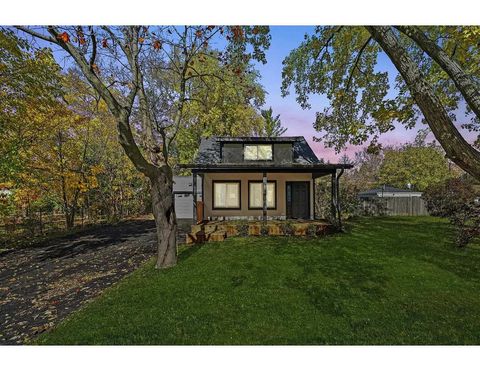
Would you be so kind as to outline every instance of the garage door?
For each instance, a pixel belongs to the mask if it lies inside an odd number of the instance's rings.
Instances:
[[[190,194],[176,194],[175,197],[175,207],[176,217],[179,219],[191,219],[193,215],[193,196]]]

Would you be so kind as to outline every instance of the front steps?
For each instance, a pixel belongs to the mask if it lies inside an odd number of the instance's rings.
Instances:
[[[202,243],[210,241],[224,241],[227,237],[234,236],[293,236],[323,236],[333,231],[333,225],[324,221],[268,221],[266,224],[261,221],[251,221],[242,223],[237,221],[211,221],[191,226],[191,232],[186,234],[186,244]]]

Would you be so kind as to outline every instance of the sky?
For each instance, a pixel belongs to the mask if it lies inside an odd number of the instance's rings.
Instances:
[[[322,142],[314,142],[312,138],[322,136],[312,128],[316,112],[321,111],[328,104],[327,100],[320,97],[311,97],[311,108],[304,111],[295,100],[295,94],[292,93],[283,99],[280,91],[282,80],[282,62],[292,49],[296,48],[303,41],[305,33],[312,34],[314,26],[271,26],[270,30],[272,38],[270,47],[266,54],[267,60],[266,65],[258,64],[257,68],[261,75],[260,81],[267,93],[265,108],[272,107],[274,115],[280,114],[281,124],[289,130],[283,135],[304,136],[318,157],[331,162],[337,162],[343,154],[347,154],[351,159],[357,151],[361,150],[362,146],[348,146],[345,151],[336,154],[333,148],[326,148]],[[380,143],[387,145],[399,145],[413,140],[418,130],[427,127],[419,122],[416,128],[409,130],[398,124],[395,130],[384,134],[380,138]],[[393,82],[397,72],[394,66],[384,53],[380,53],[377,65],[377,69],[389,72],[390,86],[394,86]],[[432,140],[434,136],[430,135],[427,140]]]
[[[284,135],[291,136],[304,136],[318,157],[332,163],[338,162],[342,155],[347,154],[352,160],[356,151],[360,151],[363,147],[350,145],[340,153],[335,153],[334,148],[326,148],[322,142],[313,141],[313,136],[320,137],[321,133],[316,132],[313,127],[316,113],[321,111],[330,104],[327,99],[317,96],[310,96],[311,108],[303,110],[296,101],[294,92],[285,97],[281,97],[282,71],[282,62],[286,56],[304,40],[304,35],[314,33],[314,26],[270,26],[271,42],[270,48],[266,52],[267,64],[256,63],[256,67],[260,74],[260,82],[267,93],[264,108],[272,107],[274,115],[280,114],[282,125],[288,129]],[[400,123],[394,130],[380,136],[379,142],[384,145],[399,145],[413,140],[418,130],[427,127],[419,122],[414,129],[405,129]],[[387,56],[383,53],[379,53],[376,69],[389,72],[390,86],[394,86],[394,79],[398,72]],[[58,62],[64,67],[69,63],[64,54],[54,47],[54,54]],[[461,132],[469,142],[473,142],[473,135],[461,129]],[[221,49],[225,41],[219,41],[213,46]],[[464,109],[457,112],[457,117],[464,117]],[[428,141],[435,139],[431,133],[427,138]],[[46,46],[46,43],[39,41],[40,45]],[[395,94],[394,88],[388,94]]]

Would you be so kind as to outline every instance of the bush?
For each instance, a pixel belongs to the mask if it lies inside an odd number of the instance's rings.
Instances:
[[[290,236],[294,234],[294,230],[293,225],[291,221],[287,220],[282,225],[282,230],[284,235],[286,236]]]
[[[478,194],[475,191],[471,183],[461,179],[450,179],[445,182],[429,187],[422,196],[425,200],[427,209],[431,215],[448,218],[456,230],[455,243],[457,247],[464,247],[475,238],[480,236],[480,205],[477,199]]]
[[[242,237],[247,237],[249,233],[249,226],[248,221],[244,220],[240,220],[238,224],[238,235]]]
[[[457,212],[466,204],[473,201],[476,195],[471,183],[459,178],[454,178],[427,188],[422,197],[425,201],[428,212],[433,216],[449,217]]]
[[[340,202],[342,218],[344,219],[348,219],[352,217],[357,216],[361,214],[361,201],[358,196],[360,190],[354,185],[348,184],[343,185],[345,186],[340,185]]]

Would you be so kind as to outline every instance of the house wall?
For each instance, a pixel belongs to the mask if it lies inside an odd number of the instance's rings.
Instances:
[[[210,217],[241,217],[245,216],[250,217],[261,217],[263,214],[263,210],[248,210],[248,180],[262,181],[263,173],[204,173],[204,216],[206,220]],[[308,181],[310,184],[310,216],[313,220],[313,209],[314,205],[313,192],[313,182],[311,173],[267,173],[267,180],[276,180],[277,187],[276,194],[277,197],[276,202],[277,206],[275,210],[267,209],[267,216],[276,217],[286,217],[286,181]],[[241,210],[213,210],[213,180],[239,180],[241,183]]]

